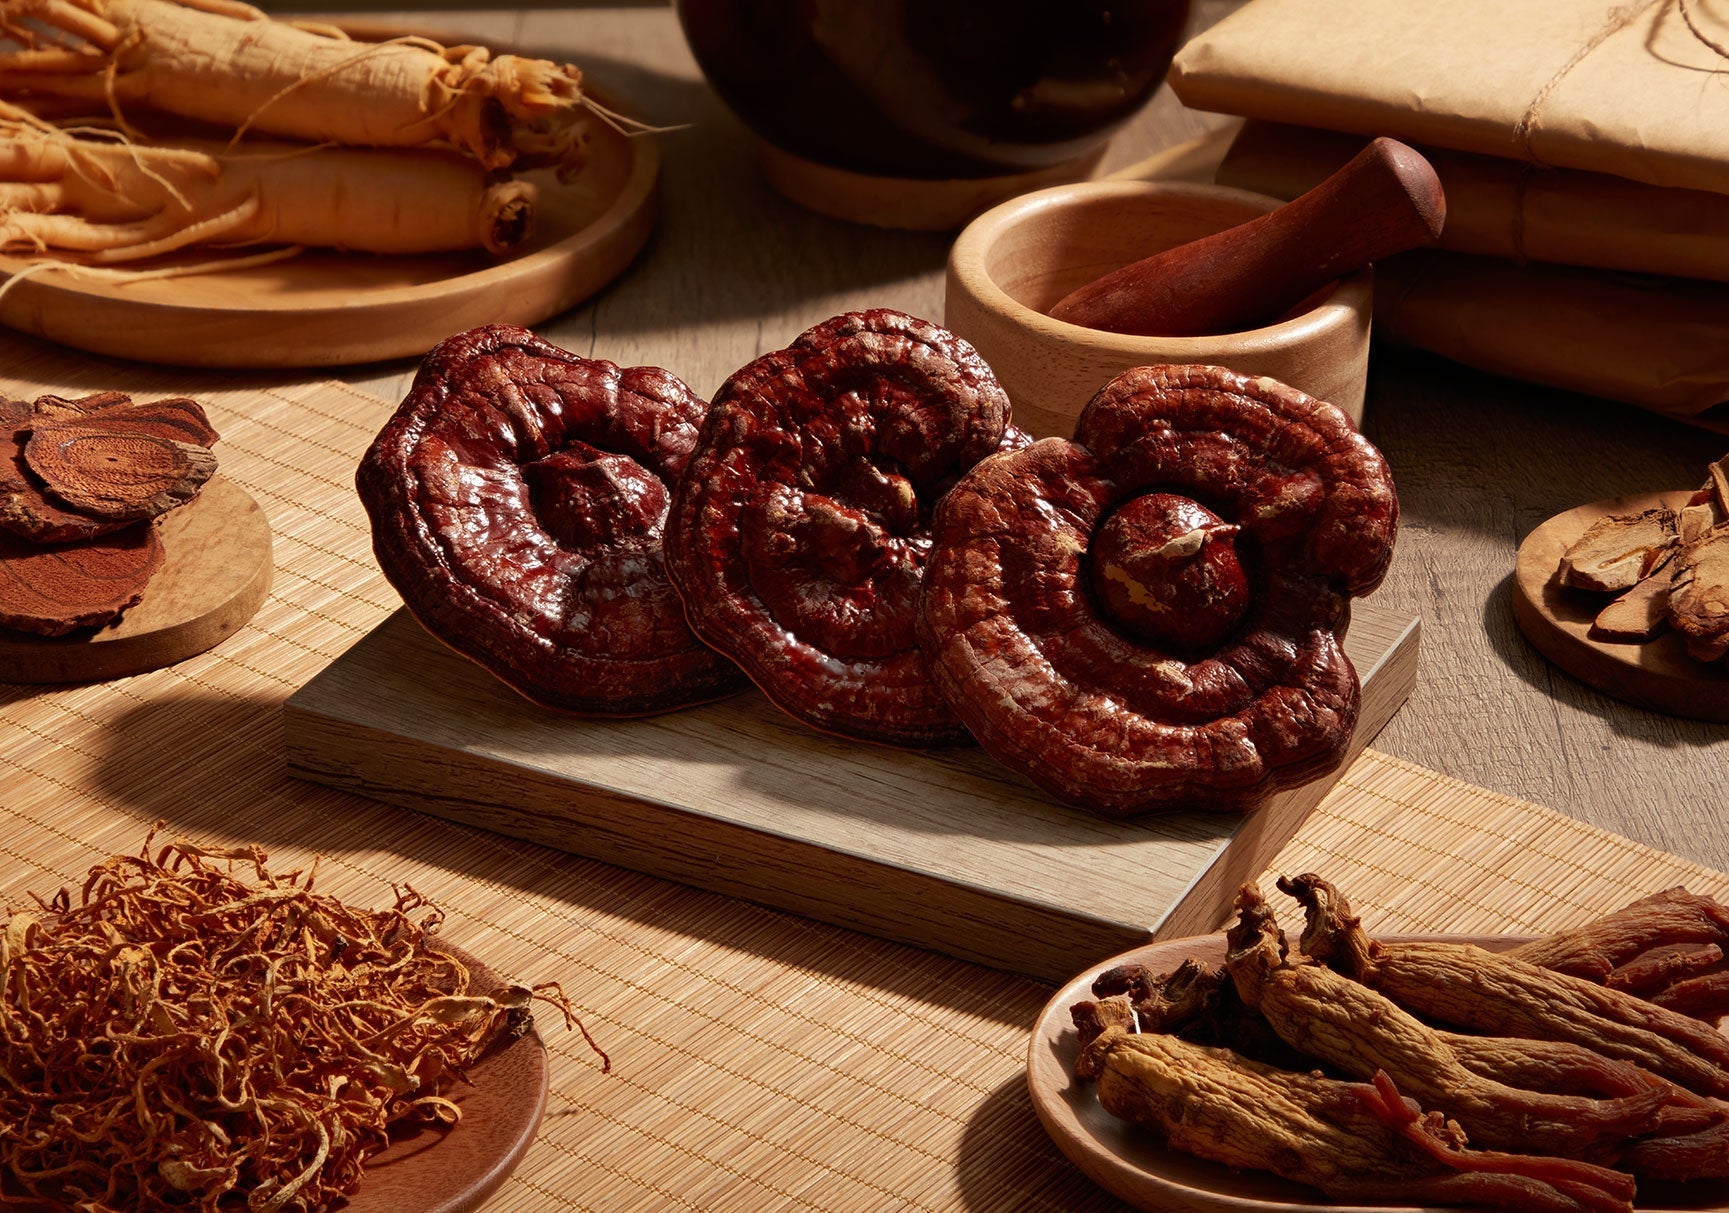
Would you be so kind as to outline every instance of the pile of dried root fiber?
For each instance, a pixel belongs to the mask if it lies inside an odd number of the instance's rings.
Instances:
[[[432,945],[440,914],[406,887],[387,911],[360,910],[313,891],[314,873],[272,875],[258,849],[210,850],[180,841],[153,850],[148,838],[140,855],[110,858],[91,869],[82,887],[9,915],[0,940],[0,1196],[86,1210],[231,1209],[324,1209],[359,1188],[365,1159],[385,1146],[394,1126],[454,1123],[460,1111],[447,1094],[484,1050],[529,1029],[531,998],[544,997],[573,1016],[557,987],[474,989],[466,965]],[[234,874],[237,865],[251,869],[252,884]]]

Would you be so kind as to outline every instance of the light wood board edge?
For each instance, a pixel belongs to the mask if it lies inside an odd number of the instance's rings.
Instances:
[[[1414,617],[1373,667],[1357,671],[1364,690],[1359,720],[1374,724],[1356,729],[1340,767],[1329,775],[1270,799],[1246,821],[1229,846],[1222,848],[1151,934],[1154,941],[1180,938],[1213,932],[1226,920],[1236,889],[1259,876],[1288,843],[1385,721],[1389,720],[1414,690],[1417,675],[1421,632],[1420,620]]]
[[[1041,980],[1061,981],[1087,962],[1153,940],[1153,923],[1133,921],[1137,906],[1125,905],[1120,922],[785,835],[590,784],[579,785],[510,760],[456,751],[320,711],[316,681],[287,701],[283,716],[287,771],[296,777],[701,888],[741,898]],[[1223,918],[1236,885],[1264,869],[1414,686],[1419,628],[1413,618],[1401,628],[1377,663],[1360,674],[1370,686],[1348,761],[1309,784],[1274,795],[1230,838],[1159,926],[1165,935],[1197,920],[1210,929]],[[508,787],[508,794],[484,792],[487,787]]]

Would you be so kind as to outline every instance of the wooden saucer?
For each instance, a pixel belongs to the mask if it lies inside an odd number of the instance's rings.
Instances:
[[[1721,663],[1702,663],[1691,659],[1679,634],[1669,630],[1647,643],[1608,643],[1590,637],[1594,616],[1611,601],[1610,596],[1563,587],[1557,582],[1560,555],[1592,524],[1609,515],[1634,514],[1656,507],[1681,508],[1692,494],[1683,490],[1608,499],[1580,506],[1549,519],[1528,535],[1518,550],[1512,596],[1515,619],[1530,643],[1562,669],[1605,694],[1654,710],[1698,720],[1729,722],[1729,670]]]
[[[473,1213],[503,1184],[534,1142],[547,1102],[550,1068],[547,1048],[537,1031],[533,1030],[488,1052],[467,1070],[468,1081],[447,1093],[463,1112],[460,1121],[448,1129],[429,1127],[395,1133],[389,1147],[366,1160],[360,1188],[343,1206],[345,1213]],[[470,954],[441,940],[433,947],[458,959],[470,970],[472,990],[486,995],[508,984]]]
[[[166,666],[208,650],[240,629],[262,605],[272,578],[271,532],[263,511],[244,490],[221,476],[212,478],[192,502],[163,516],[158,525],[166,561],[149,583],[142,600],[111,627],[51,639],[0,628],[0,681],[42,683],[95,681],[127,676]]]

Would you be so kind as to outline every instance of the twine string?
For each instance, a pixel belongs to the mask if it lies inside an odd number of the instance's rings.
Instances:
[[[1560,84],[1580,63],[1611,37],[1625,28],[1642,15],[1667,5],[1671,0],[1646,0],[1611,8],[1605,22],[1536,93],[1517,122],[1513,133],[1524,165],[1516,180],[1510,227],[1514,263],[1522,267],[1528,260],[1525,249],[1526,201],[1530,185],[1537,171],[1554,168],[1536,152],[1533,143],[1543,107]],[[1675,0],[1681,18],[1696,39],[1725,59],[1729,59],[1729,50],[1709,37],[1699,26],[1690,8],[1689,0]]]

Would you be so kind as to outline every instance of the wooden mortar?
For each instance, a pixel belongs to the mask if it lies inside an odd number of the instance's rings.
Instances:
[[[1079,286],[1156,252],[1235,226],[1283,205],[1277,198],[1224,187],[1172,183],[1088,182],[1043,189],[999,205],[972,222],[956,240],[948,262],[944,324],[977,347],[1011,396],[1016,422],[1036,436],[1069,436],[1080,410],[1100,387],[1126,368],[1161,363],[1206,363],[1280,380],[1335,405],[1361,423],[1366,385],[1373,273],[1366,268],[1322,289],[1278,322],[1241,332],[1195,337],[1148,337],[1105,332],[1054,320],[1045,311]]]

